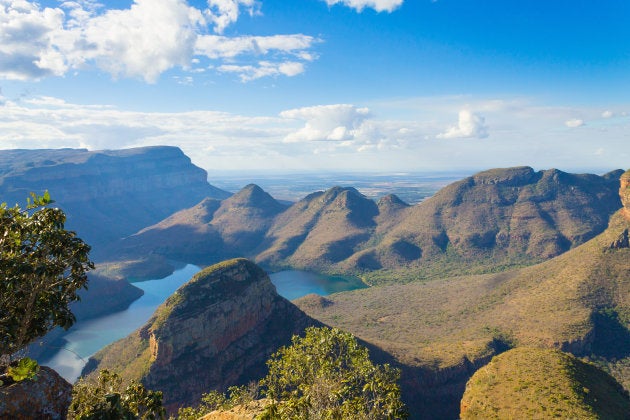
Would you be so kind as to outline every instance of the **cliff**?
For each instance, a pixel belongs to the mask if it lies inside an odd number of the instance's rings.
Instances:
[[[165,404],[170,408],[197,403],[201,394],[213,389],[224,391],[231,385],[244,384],[265,376],[267,358],[281,346],[290,343],[291,336],[301,332],[306,326],[318,324],[285,299],[279,296],[266,273],[256,265],[244,259],[236,259],[217,264],[200,272],[159,307],[149,321],[136,332],[102,350],[91,359],[85,372],[106,368],[114,369],[128,379],[137,379],[150,389],[163,390]]]
[[[180,149],[173,147],[146,147],[133,149],[93,151],[70,149],[42,150],[12,150],[0,151],[0,200],[12,205],[16,203],[23,204],[31,192],[41,193],[47,189],[58,206],[64,209],[68,217],[67,228],[77,231],[79,237],[93,246],[93,258],[98,256],[102,246],[157,222],[177,211],[192,206],[206,197],[225,199],[230,194],[208,184],[206,172],[192,164],[190,160]]]
[[[620,191],[619,191],[621,199],[622,204],[624,208],[623,212],[626,219],[630,220],[630,169],[621,176],[620,181]]]

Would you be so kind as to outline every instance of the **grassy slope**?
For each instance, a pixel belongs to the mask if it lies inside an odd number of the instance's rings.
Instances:
[[[568,354],[554,350],[521,347],[494,357],[490,363],[477,371],[468,382],[461,404],[461,419],[546,418],[607,419],[627,419],[630,412],[630,400],[627,393],[612,377],[593,365],[582,361]]]
[[[609,250],[609,246],[630,224],[617,213],[611,220],[610,226],[605,232],[583,245],[549,261],[532,267],[502,273],[459,277],[428,282],[380,286],[322,298],[309,296],[295,302],[308,314],[328,325],[341,328],[393,355],[407,369],[421,368],[436,372],[457,369],[468,361],[481,363],[500,350],[513,346],[555,347],[578,354],[591,357],[608,370],[627,388],[630,382],[630,249]]]

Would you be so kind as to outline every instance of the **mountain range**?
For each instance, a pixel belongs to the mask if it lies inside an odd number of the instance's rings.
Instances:
[[[178,149],[161,147],[110,152],[90,152],[78,150],[0,152],[0,191],[3,202],[22,202],[30,190],[38,192],[48,189],[68,215],[68,225],[93,244],[98,268],[89,292],[76,310],[87,317],[127,305],[138,294],[125,278],[158,277],[172,270],[171,260],[208,266],[231,257],[246,257],[267,269],[294,268],[359,276],[374,287],[324,297],[312,295],[290,302],[278,297],[263,269],[241,258],[206,268],[171,297],[140,330],[96,354],[87,370],[109,366],[164,392],[170,408],[196,401],[203,392],[260,377],[267,356],[309,325],[330,325],[355,334],[370,350],[373,359],[400,367],[403,398],[416,418],[458,418],[464,392],[474,373],[500,354],[514,348],[554,348],[584,359],[607,371],[628,391],[630,380],[630,173],[617,170],[601,176],[522,167],[487,170],[450,185],[413,207],[391,194],[373,202],[354,188],[336,187],[313,193],[292,204],[281,203],[253,184],[232,195],[209,186],[204,171],[194,166]],[[472,387],[473,399],[482,395]]]
[[[482,172],[446,187],[427,200],[411,207],[394,195],[388,195],[375,202],[351,187],[335,187],[308,195],[290,206],[283,205],[253,184],[222,201],[207,199],[117,242],[108,258],[133,261],[138,272],[142,273],[142,260],[150,256],[146,264],[155,265],[157,259],[176,259],[203,264],[209,264],[228,258],[245,256],[270,269],[289,267],[324,272],[358,275],[371,284],[394,280],[398,282],[439,277],[465,272],[471,273],[492,271],[544,261],[575,247],[603,231],[610,216],[621,207],[618,190],[620,170],[603,175],[571,174],[556,170],[535,171],[527,166]]]

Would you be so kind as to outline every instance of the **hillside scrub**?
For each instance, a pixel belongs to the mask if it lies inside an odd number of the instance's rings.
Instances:
[[[468,382],[461,404],[461,419],[542,418],[627,419],[630,411],[630,399],[627,392],[610,376],[593,365],[582,361],[568,354],[556,350],[532,348],[516,348],[493,358],[488,365],[478,370]]]

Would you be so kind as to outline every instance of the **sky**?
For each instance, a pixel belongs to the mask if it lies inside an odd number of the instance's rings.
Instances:
[[[525,165],[540,169],[556,168],[571,171],[603,171],[630,167],[630,3],[626,0],[587,1],[581,0],[307,0],[87,0],[52,1],[0,0],[0,149],[69,147],[96,150],[158,145],[176,145],[209,173],[224,171],[276,171],[412,172],[474,170]]]

